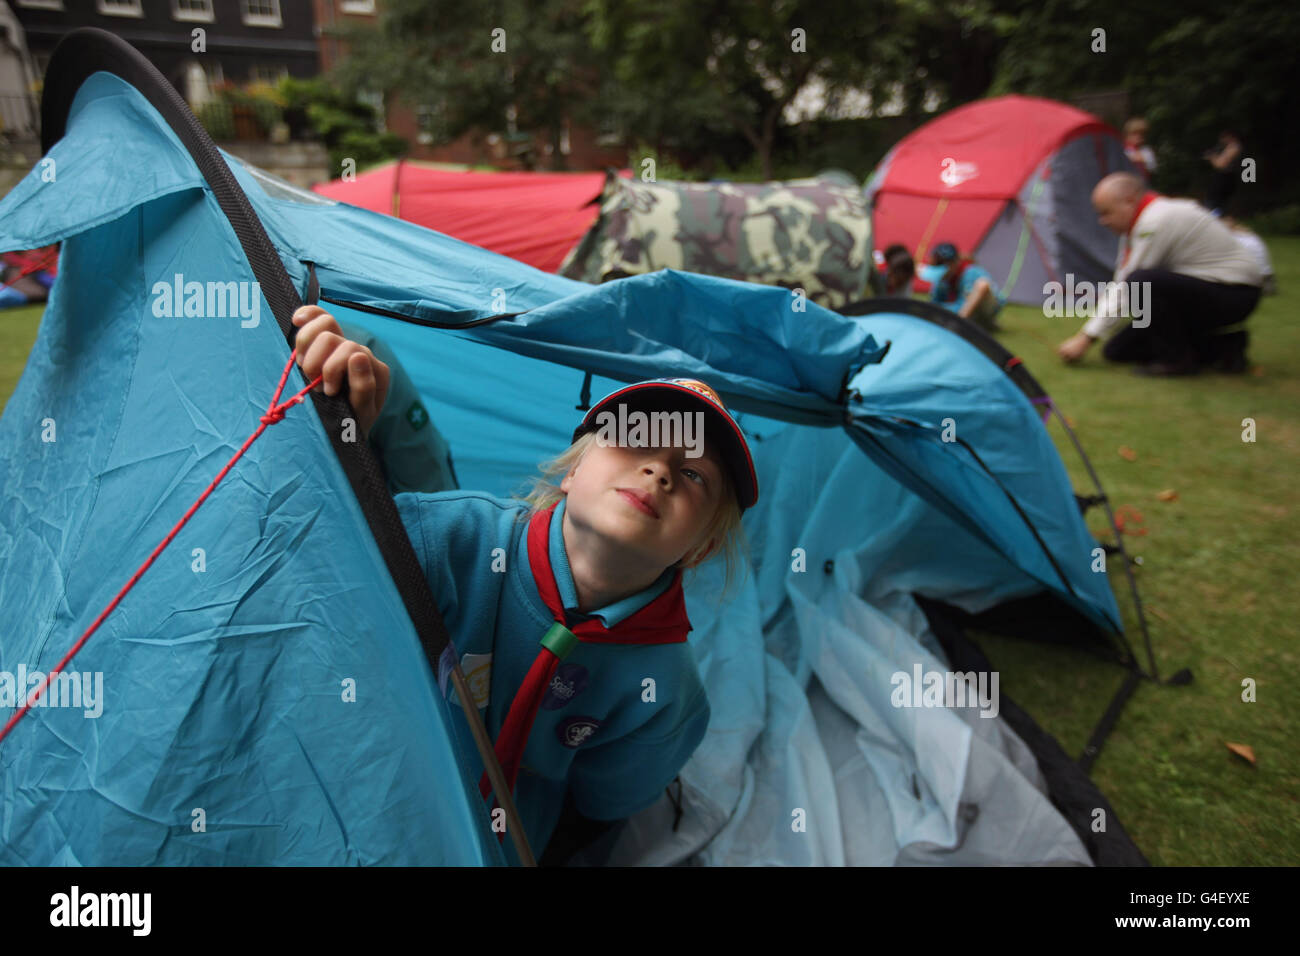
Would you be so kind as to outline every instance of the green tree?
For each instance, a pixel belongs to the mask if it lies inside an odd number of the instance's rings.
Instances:
[[[410,105],[435,109],[437,127],[446,138],[454,138],[474,128],[500,132],[543,131],[549,140],[552,166],[561,169],[564,159],[559,146],[566,119],[590,125],[597,120],[590,108],[598,88],[601,68],[586,38],[585,19],[580,0],[438,0],[386,0],[376,24],[339,31],[350,47],[350,55],[339,64],[334,77],[346,88],[393,92]]]
[[[657,148],[686,153],[722,136],[738,134],[751,146],[765,178],[771,178],[773,150],[786,109],[801,96],[820,90],[819,100],[832,110],[846,97],[866,94],[875,108],[899,105],[905,114],[919,114],[927,101],[961,102],[981,96],[992,80],[995,55],[1018,24],[1018,13],[987,0],[940,4],[929,0],[894,0],[828,5],[810,0],[704,0],[587,1],[593,45],[613,58],[614,72],[602,91],[602,107]]]
[[[594,48],[613,58],[613,73],[601,92],[601,107],[658,149],[688,150],[703,139],[739,133],[757,155],[765,178],[771,175],[773,149],[782,113],[801,91],[817,82],[829,101],[870,83],[873,45],[878,41],[865,17],[804,0],[787,3],[755,3],[742,0],[670,0],[623,3],[616,0],[589,0],[590,32]]]
[[[278,91],[285,104],[285,117],[292,129],[308,127],[319,137],[329,151],[331,169],[340,170],[345,159],[350,159],[360,168],[403,154],[408,145],[404,139],[394,134],[377,132],[378,122],[373,107],[357,101],[355,96],[321,78],[302,79],[287,77],[279,83]]]
[[[1146,115],[1151,125],[1150,141],[1160,162],[1155,183],[1163,190],[1199,195],[1209,174],[1202,155],[1223,128],[1235,128],[1244,138],[1247,155],[1259,159],[1258,190],[1240,189],[1237,194],[1247,207],[1256,207],[1268,196],[1275,202],[1300,198],[1300,188],[1291,184],[1285,172],[1300,155],[1300,139],[1289,119],[1300,68],[1295,52],[1300,46],[1300,8],[1264,0],[1242,0],[1230,8],[1203,0],[1188,0],[1175,6],[1124,3],[1119,0],[1049,0],[1040,6],[1026,4],[1018,27],[999,57],[992,93],[1015,92],[1064,99],[1081,92],[1120,89],[1127,91],[1131,113]],[[1094,30],[1104,29],[1105,52],[1095,50]]]

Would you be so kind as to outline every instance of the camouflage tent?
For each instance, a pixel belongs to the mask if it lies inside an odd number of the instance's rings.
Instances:
[[[593,283],[668,268],[804,290],[811,300],[833,309],[864,297],[870,260],[870,218],[860,190],[847,175],[826,172],[812,179],[758,184],[726,183],[645,182],[612,176],[607,179],[599,218],[561,265],[560,274]]]

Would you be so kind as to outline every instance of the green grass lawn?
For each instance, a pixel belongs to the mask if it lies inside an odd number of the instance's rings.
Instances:
[[[1142,851],[1157,865],[1300,864],[1300,749],[1292,735],[1300,729],[1300,703],[1294,570],[1300,563],[1295,485],[1300,467],[1300,309],[1300,238],[1269,240],[1282,294],[1265,299],[1250,321],[1255,375],[1148,380],[1102,363],[1097,350],[1081,367],[1065,368],[1054,356],[1054,346],[1079,326],[1078,319],[1046,319],[1037,308],[1011,307],[1003,314],[1003,343],[1020,356],[1071,420],[1114,505],[1131,505],[1143,515],[1146,536],[1125,536],[1130,551],[1144,560],[1137,572],[1161,676],[1191,667],[1196,681],[1182,688],[1142,684],[1095,764],[1093,776]],[[1001,675],[1001,685],[1076,757],[1119,684],[1124,672],[1085,653],[989,636],[981,642]],[[40,306],[0,312],[0,400],[8,401],[37,333]],[[1051,429],[1079,492],[1092,492],[1087,473],[1058,424]],[[1112,579],[1131,641],[1141,647],[1137,619],[1119,568],[1112,562]],[[1258,758],[1255,767],[1228,752],[1227,742],[1250,745]],[[1100,509],[1088,513],[1094,535],[1109,537]],[[1256,703],[1240,700],[1245,677],[1256,681]],[[1242,442],[1243,418],[1256,422],[1256,442]],[[1118,453],[1122,445],[1137,453],[1131,462]],[[1177,492],[1176,501],[1157,499],[1165,489]]]
[[[1185,379],[1146,379],[1102,361],[1098,347],[1081,367],[1065,367],[1053,354],[1054,346],[1082,324],[1078,319],[1045,318],[1039,309],[1012,306],[1004,312],[1001,342],[1020,356],[1071,421],[1114,506],[1130,505],[1142,514],[1146,535],[1125,534],[1125,546],[1144,561],[1136,571],[1161,677],[1188,666],[1196,679],[1186,687],[1141,684],[1095,764],[1092,774],[1130,834],[1152,863],[1167,865],[1300,864],[1300,749],[1293,736],[1300,728],[1300,677],[1295,572],[1300,556],[1296,481],[1300,466],[1300,238],[1268,239],[1282,294],[1265,298],[1250,320],[1252,375],[1209,375]],[[1001,674],[1001,686],[1077,757],[1121,680],[1122,672],[1084,653],[984,636],[980,643]],[[1129,639],[1140,648],[1137,618],[1116,555],[1109,568]],[[1050,428],[1078,492],[1091,492],[1091,481],[1062,428]],[[1112,539],[1100,508],[1089,511],[1089,527],[1100,538]],[[1254,767],[1228,751],[1228,741],[1252,746],[1258,762]],[[1256,683],[1256,703],[1241,701],[1245,677]],[[1242,442],[1243,418],[1255,421],[1256,442]],[[1178,493],[1172,502],[1156,497],[1167,489]],[[1121,446],[1137,453],[1131,462],[1119,454]]]

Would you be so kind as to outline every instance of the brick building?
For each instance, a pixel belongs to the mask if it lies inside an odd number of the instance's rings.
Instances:
[[[308,78],[319,73],[318,46],[311,6],[299,0],[9,0],[26,33],[27,44],[42,77],[54,47],[65,33],[82,26],[98,27],[121,37],[145,55],[193,106],[203,102],[212,86],[227,82],[241,85],[258,81],[272,83],[285,75]]]
[[[530,132],[514,130],[508,117],[503,115],[499,129],[472,131],[450,142],[437,142],[435,137],[437,104],[412,105],[391,94],[381,103],[376,96],[375,105],[382,108],[385,128],[405,139],[409,145],[408,158],[430,161],[493,166],[501,169],[552,168],[552,146],[544,131]],[[322,71],[327,71],[347,54],[346,44],[331,33],[333,28],[374,22],[382,9],[382,0],[312,0],[317,21]],[[574,125],[563,130],[559,145],[564,167],[570,170],[594,170],[626,164],[627,151],[619,135]]]
[[[284,75],[306,78],[326,72],[347,54],[346,44],[335,34],[339,26],[373,23],[382,11],[382,0],[10,0],[39,74],[43,75],[54,47],[66,32],[81,26],[96,26],[121,37],[145,55],[197,110],[219,84],[273,83]],[[495,166],[502,169],[553,168],[552,146],[545,131],[517,131],[505,115],[498,129],[474,131],[449,142],[435,141],[437,103],[411,105],[391,94],[385,99],[376,92],[362,99],[380,110],[385,128],[407,140],[412,159]],[[581,127],[563,129],[558,146],[564,169],[593,170],[626,163],[626,150],[619,136]]]

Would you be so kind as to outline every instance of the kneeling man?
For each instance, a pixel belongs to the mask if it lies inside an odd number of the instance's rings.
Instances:
[[[1245,372],[1247,333],[1243,330],[1220,334],[1247,318],[1259,301],[1263,279],[1258,265],[1221,222],[1194,201],[1164,197],[1146,190],[1142,181],[1131,173],[1115,173],[1099,181],[1091,198],[1101,223],[1121,236],[1114,295],[1099,295],[1096,313],[1077,334],[1059,345],[1058,354],[1069,363],[1081,359],[1093,343],[1117,325],[1128,322],[1104,345],[1103,354],[1110,361],[1138,363],[1138,373],[1154,375],[1191,375],[1207,365],[1226,372]],[[1144,308],[1131,310],[1128,293],[1133,283],[1143,283]]]

